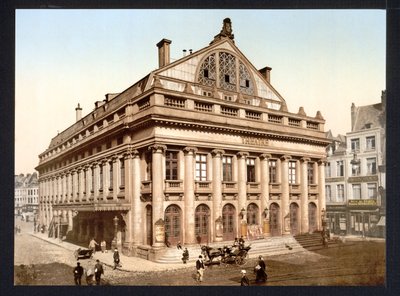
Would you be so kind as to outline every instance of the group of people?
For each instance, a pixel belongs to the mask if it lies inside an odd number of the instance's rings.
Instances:
[[[100,244],[101,251],[102,253],[107,252],[106,246],[106,242],[103,238],[99,245],[95,239],[93,237],[89,243],[88,249],[89,247],[90,251],[91,249],[94,255],[96,251],[96,246],[99,246]]]
[[[258,283],[266,282],[267,280],[266,264],[265,263],[264,258],[260,255],[258,260],[258,264],[256,265],[254,269],[254,273],[256,274],[256,278],[255,282]],[[246,270],[241,270],[242,277],[241,278],[241,286],[249,286],[250,284],[250,282],[246,274]]]
[[[234,248],[238,247],[239,249],[243,249],[244,247],[245,242],[243,236],[241,236],[240,239],[236,238],[234,240],[232,247],[236,247]]]
[[[96,263],[93,271],[90,267],[85,271],[83,267],[80,264],[80,262],[77,262],[77,266],[73,269],[74,279],[75,285],[81,285],[81,280],[84,273],[85,273],[85,276],[87,285],[92,285],[94,284],[93,277],[94,277],[96,285],[100,285],[101,279],[101,277],[104,273],[104,269],[102,263],[98,260],[96,260]]]

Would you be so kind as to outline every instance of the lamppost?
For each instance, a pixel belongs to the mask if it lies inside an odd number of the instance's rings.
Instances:
[[[117,247],[117,237],[118,225],[119,219],[116,215],[113,219],[115,229],[114,230],[114,238],[112,242],[112,247],[113,249]]]

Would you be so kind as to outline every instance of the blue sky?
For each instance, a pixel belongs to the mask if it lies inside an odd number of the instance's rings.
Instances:
[[[339,133],[344,134],[350,131],[350,106],[353,101],[357,106],[379,103],[381,91],[385,89],[386,12],[382,10],[152,10],[16,10],[16,54],[15,173],[31,173],[38,164],[38,155],[47,148],[52,137],[75,122],[75,108],[79,102],[85,115],[93,110],[95,101],[103,100],[106,93],[121,92],[158,66],[157,43],[163,38],[171,39],[171,60],[180,59],[183,49],[198,50],[206,46],[221,29],[223,18],[230,17],[236,44],[258,70],[266,66],[272,67],[271,82],[277,91],[285,98],[290,112],[297,112],[302,105],[308,115],[314,116],[319,109],[326,120],[326,130],[331,129],[335,135]]]

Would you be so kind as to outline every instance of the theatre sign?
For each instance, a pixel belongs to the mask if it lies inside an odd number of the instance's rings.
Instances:
[[[348,200],[348,205],[351,206],[377,206],[377,200],[375,199],[360,199],[358,200]]]

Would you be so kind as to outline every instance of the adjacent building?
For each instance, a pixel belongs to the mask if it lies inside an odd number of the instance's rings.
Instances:
[[[25,213],[35,213],[38,211],[39,201],[39,186],[38,177],[36,171],[32,174],[26,174],[28,175],[20,174],[14,176],[15,182],[14,209],[15,210],[14,215],[21,215]]]
[[[381,102],[376,104],[356,107],[353,102],[351,109],[351,131],[344,136],[333,137],[331,133],[326,136],[332,141],[327,151],[328,155],[328,160],[326,168],[326,194],[327,216],[332,233],[366,236],[384,236],[386,204],[385,191],[385,171],[386,163],[385,159],[386,101],[386,94],[383,90],[381,97]]]
[[[312,232],[321,228],[321,215],[325,210],[325,169],[327,140],[324,129],[325,121],[320,112],[309,117],[301,106],[297,113],[289,113],[285,100],[271,84],[271,68],[267,67],[257,70],[235,44],[231,21],[225,18],[221,30],[205,48],[190,52],[174,62],[170,63],[170,40],[164,38],[157,44],[159,67],[119,94],[107,94],[105,100],[96,102],[94,110],[84,117],[79,104],[76,110],[76,122],[53,138],[47,150],[39,155],[40,191],[40,223],[48,226],[49,234],[60,225],[62,234],[72,241],[88,242],[89,238],[106,239],[107,247],[116,246],[126,254],[154,260],[166,245],[203,243],[232,240],[241,234],[248,239]]]

